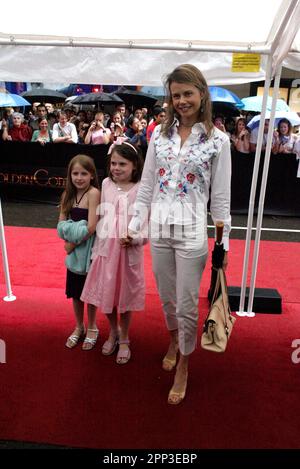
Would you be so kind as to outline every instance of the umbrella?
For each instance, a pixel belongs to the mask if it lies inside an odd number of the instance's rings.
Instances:
[[[214,86],[209,86],[209,90],[212,103],[213,102],[228,103],[232,104],[238,108],[242,109],[245,106],[239,97],[229,90],[225,88]]]
[[[14,107],[29,106],[31,105],[27,100],[20,96],[19,95],[5,92],[1,92],[0,95],[0,107]]]
[[[241,102],[242,101],[244,105],[243,109],[244,111],[261,112],[262,110],[262,103],[263,97],[261,96],[249,96],[251,97],[242,98]],[[278,99],[276,103],[276,111],[290,111],[289,107],[284,100],[280,99]],[[269,96],[267,100],[267,110],[271,111],[272,103],[272,97]]]
[[[152,108],[155,104],[157,101],[157,97],[144,93],[140,91],[133,90],[129,90],[125,88],[121,88],[119,89],[112,94],[114,94],[120,97],[125,103],[127,107],[132,106],[135,108],[145,107],[149,107]]]
[[[96,93],[90,93],[78,96],[74,99],[72,100],[72,104],[90,104],[95,105],[96,103],[99,107],[100,104],[107,105],[114,104],[123,103],[123,100],[117,96],[113,94],[106,93],[102,92],[98,92]]]
[[[66,95],[57,91],[51,89],[41,88],[35,88],[28,91],[22,93],[22,96],[32,103],[36,102],[40,102],[55,103],[64,102],[67,97]]]
[[[292,111],[288,112],[282,111],[279,111],[275,112],[275,128],[278,124],[278,123],[281,119],[286,118],[290,122],[292,126],[296,126],[300,125],[300,118],[297,113]],[[257,115],[252,118],[247,125],[251,131],[252,130],[259,126],[261,115]],[[266,113],[266,118],[269,119],[270,117],[270,113],[268,110]]]
[[[222,241],[222,239],[224,224],[223,222],[216,222],[216,239],[214,247],[212,254],[212,259],[211,278],[210,285],[208,293],[208,298],[210,302],[211,302],[215,288],[218,274],[218,269],[222,268],[223,264],[224,256],[225,253]],[[218,293],[217,297],[219,295],[219,291]]]

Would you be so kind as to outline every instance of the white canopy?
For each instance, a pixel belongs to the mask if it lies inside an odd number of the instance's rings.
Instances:
[[[8,81],[93,83],[160,86],[164,75],[181,63],[192,63],[200,68],[210,84],[230,84],[261,80],[265,78],[267,55],[273,54],[273,71],[286,55],[284,64],[300,71],[300,34],[295,38],[300,22],[300,0],[253,0],[248,4],[235,0],[215,0],[211,3],[197,0],[190,0],[172,3],[154,0],[146,4],[136,0],[105,2],[94,0],[84,3],[53,0],[47,5],[30,1],[16,0],[12,3],[4,1],[1,7],[0,38],[0,80]],[[240,67],[232,71],[233,52],[248,53],[264,53],[257,71],[245,71]]]

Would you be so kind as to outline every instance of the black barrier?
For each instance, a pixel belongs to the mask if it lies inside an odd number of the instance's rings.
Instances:
[[[297,178],[298,161],[295,154],[271,154],[264,205],[264,214],[269,215],[300,216],[300,178]],[[232,213],[243,214],[248,213],[249,202],[252,180],[255,155],[253,153],[247,154],[236,152],[232,152],[232,172],[231,195],[231,209]],[[264,161],[264,153],[262,153],[258,172],[257,187],[255,202],[255,210],[258,206],[259,198]]]
[[[95,162],[100,181],[106,176],[107,155],[108,145],[88,145],[59,143],[42,146],[38,143],[24,142],[14,142],[0,141],[0,194],[8,196],[13,192],[14,197],[25,198],[30,191],[31,195],[37,193],[39,199],[47,200],[51,194],[56,193],[56,199],[60,196],[65,184],[66,170],[69,162],[72,157],[80,153],[86,154],[92,157]],[[294,154],[276,155],[271,154],[264,209],[264,214],[273,215],[300,216],[300,180],[297,176],[298,162]],[[248,212],[249,201],[254,161],[254,154],[244,154],[237,152],[232,152],[232,186],[231,205],[232,213],[243,214]],[[262,153],[259,170],[255,206],[257,208],[264,158]]]

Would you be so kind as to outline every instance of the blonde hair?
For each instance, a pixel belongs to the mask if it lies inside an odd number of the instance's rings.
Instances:
[[[179,118],[174,109],[173,102],[170,91],[170,87],[173,82],[180,83],[189,83],[196,87],[200,92],[202,97],[201,100],[201,106],[198,113],[198,122],[202,122],[205,126],[208,137],[213,130],[212,113],[212,107],[208,85],[203,75],[198,68],[190,64],[184,64],[175,68],[166,78],[165,83],[165,87],[168,92],[168,97],[167,101],[168,105],[166,112],[166,119],[162,127],[163,134],[167,136],[174,121],[175,117]]]

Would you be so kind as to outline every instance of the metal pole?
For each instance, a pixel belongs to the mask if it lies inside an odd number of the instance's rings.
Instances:
[[[244,312],[245,302],[247,278],[250,251],[252,227],[253,225],[253,216],[257,183],[263,138],[264,126],[264,122],[266,113],[267,101],[271,81],[272,63],[272,59],[269,55],[266,70],[266,77],[263,97],[261,118],[259,126],[257,144],[256,148],[254,166],[253,171],[248,215],[247,230],[244,255],[243,266],[239,311],[236,312],[236,315],[253,317],[255,314],[251,312]]]
[[[251,278],[248,305],[248,314],[252,312],[256,277],[258,260],[260,239],[264,205],[265,196],[268,173],[273,137],[274,124],[276,105],[277,100],[280,81],[281,71],[282,68],[281,65],[276,73],[273,91],[273,97],[270,118],[267,140],[261,187],[258,211],[257,226],[255,241],[253,258],[252,265],[252,273]]]
[[[7,294],[8,295],[3,298],[4,301],[12,301],[16,300],[16,296],[14,296],[12,292],[10,279],[8,262],[6,246],[3,220],[2,211],[1,198],[0,200],[0,238],[2,253],[3,262],[5,279],[6,284]]]

